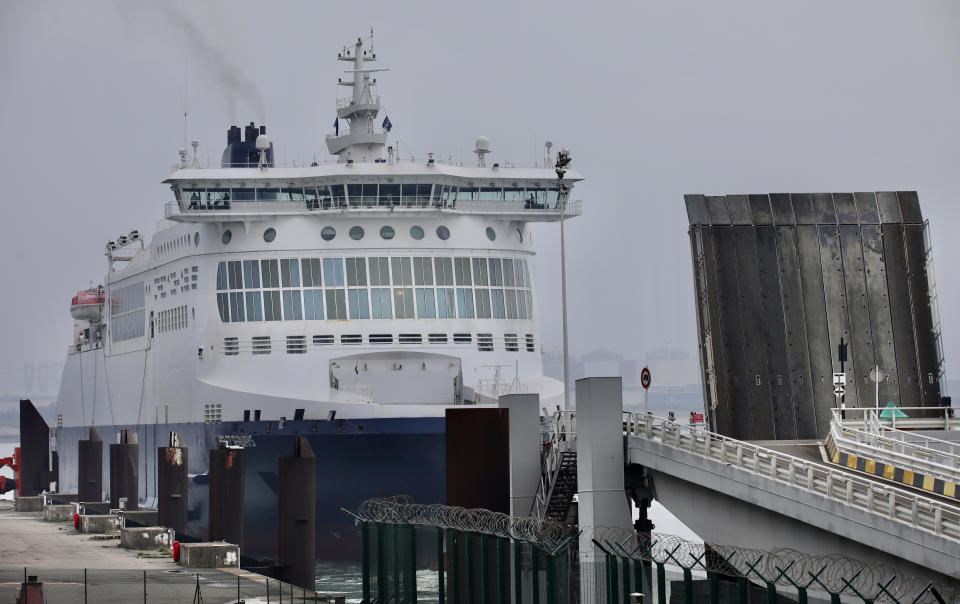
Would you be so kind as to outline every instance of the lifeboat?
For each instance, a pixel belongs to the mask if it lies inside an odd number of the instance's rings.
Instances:
[[[102,288],[92,288],[80,291],[72,298],[70,311],[73,319],[88,321],[92,323],[97,323],[101,321],[103,305],[105,301],[105,296]]]

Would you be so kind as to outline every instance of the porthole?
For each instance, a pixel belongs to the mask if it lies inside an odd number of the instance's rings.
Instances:
[[[436,230],[437,237],[443,240],[447,240],[450,236],[450,232],[448,228],[444,226],[439,226]]]
[[[380,236],[384,239],[389,240],[395,237],[395,232],[393,228],[389,226],[383,226],[380,230]]]
[[[336,230],[332,227],[328,226],[321,229],[321,238],[326,241],[330,241],[334,239],[336,235]]]
[[[363,238],[365,233],[364,229],[360,226],[352,226],[349,232],[349,236],[354,240],[359,240]]]
[[[265,230],[263,236],[264,241],[268,243],[274,241],[276,237],[276,230],[272,227]]]
[[[425,234],[423,228],[419,226],[412,226],[410,229],[410,234],[413,239],[418,240],[422,240]]]
[[[486,230],[486,234],[487,238],[491,241],[494,241],[496,238],[496,234],[495,230],[491,227],[487,227]]]
[[[194,243],[194,247],[198,247],[199,245],[199,232],[196,232],[193,239]]]
[[[225,245],[229,244],[232,238],[232,234],[230,230],[228,229],[223,232],[222,239],[222,243]]]

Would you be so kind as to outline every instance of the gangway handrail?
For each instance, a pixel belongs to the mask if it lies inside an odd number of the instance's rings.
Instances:
[[[563,453],[576,450],[575,414],[571,412],[564,412],[556,411],[551,418],[541,424],[548,426],[549,438],[543,445],[549,448],[545,453],[538,486],[531,510],[531,516],[540,519],[544,518],[548,508],[553,484],[561,462]]]
[[[960,508],[888,485],[882,485],[839,470],[758,445],[717,434],[699,427],[685,425],[649,414],[625,412],[623,428],[626,435],[659,442],[663,445],[696,455],[792,486],[900,523],[956,541],[960,541]]]

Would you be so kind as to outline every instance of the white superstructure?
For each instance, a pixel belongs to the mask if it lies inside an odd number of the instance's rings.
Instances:
[[[180,167],[167,179],[176,200],[166,203],[158,231],[145,246],[137,233],[107,244],[110,270],[105,280],[101,323],[78,320],[63,374],[58,411],[63,426],[228,421],[306,417],[319,418],[443,416],[445,406],[490,403],[507,392],[538,392],[544,405],[562,402],[563,384],[543,375],[537,308],[552,301],[537,298],[528,223],[580,214],[580,204],[568,198],[579,175],[569,169],[561,182],[548,160],[543,167],[509,167],[484,159],[490,144],[478,138],[476,167],[454,165],[431,158],[399,160],[389,145],[390,120],[380,121],[380,98],[372,93],[376,80],[365,64],[376,57],[361,40],[339,57],[352,62],[350,96],[337,102],[337,130],[325,140],[336,162],[280,168],[273,163],[273,148],[264,127],[231,128],[221,168],[199,168],[182,150]]]

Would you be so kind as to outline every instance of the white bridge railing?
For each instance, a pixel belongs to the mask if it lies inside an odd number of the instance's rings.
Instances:
[[[655,441],[673,449],[685,451],[755,475],[759,475],[888,519],[947,538],[960,541],[960,507],[872,481],[835,469],[750,443],[729,438],[705,430],[649,415],[624,412],[623,429],[627,436]]]

